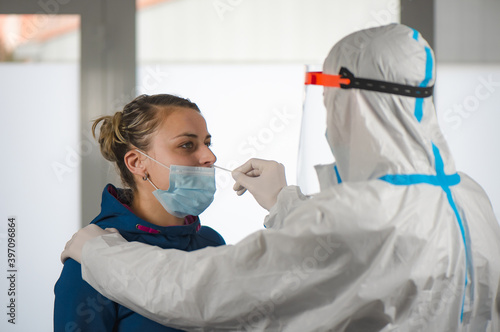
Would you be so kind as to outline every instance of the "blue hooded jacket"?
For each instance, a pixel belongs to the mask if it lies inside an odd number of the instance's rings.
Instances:
[[[81,264],[69,258],[65,263],[60,277],[55,286],[54,331],[118,331],[122,332],[131,331],[179,331],[179,330],[163,326],[136,313],[121,305],[110,300],[99,293],[81,278]],[[165,249],[177,249],[187,251],[191,251],[209,246],[217,246],[226,244],[224,240],[215,230],[201,225],[198,217],[188,216],[186,220],[191,223],[181,226],[173,226],[163,227],[152,224],[139,218],[126,206],[125,191],[108,184],[105,188],[102,195],[101,212],[92,222],[104,229],[110,227],[116,228],[127,241],[135,241],[158,246]]]

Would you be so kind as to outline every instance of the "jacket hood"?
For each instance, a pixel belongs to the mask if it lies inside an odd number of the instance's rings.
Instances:
[[[436,146],[443,160],[445,173],[455,173],[455,167],[447,145],[439,128],[432,97],[418,98],[358,89],[344,89],[324,87],[324,101],[327,111],[327,138],[336,160],[338,171],[342,181],[361,181],[379,178],[389,174],[435,174],[435,151],[432,146]],[[325,74],[338,75],[341,68],[345,67],[356,77],[419,87],[433,86],[435,81],[435,63],[433,51],[418,32],[402,24],[393,24],[385,26],[358,31],[344,38],[333,47],[325,61],[323,70]]]

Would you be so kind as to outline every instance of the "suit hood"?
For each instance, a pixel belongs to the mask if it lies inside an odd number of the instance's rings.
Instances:
[[[343,181],[362,181],[379,178],[388,174],[435,174],[435,166],[434,146],[439,150],[447,173],[455,173],[455,168],[449,149],[439,128],[432,97],[418,98],[360,89],[343,89],[324,87],[324,101],[327,111],[327,139],[335,157],[339,174]],[[433,52],[423,37],[415,30],[400,24],[392,24],[387,26],[362,30],[347,36],[334,46],[325,61],[323,70],[325,74],[338,75],[341,68],[345,67],[357,77],[419,87],[433,86],[435,81],[435,61]]]

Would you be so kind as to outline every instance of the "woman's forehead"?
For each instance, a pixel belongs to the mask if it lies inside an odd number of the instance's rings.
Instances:
[[[186,108],[179,108],[170,113],[163,121],[158,130],[158,134],[166,137],[173,138],[186,134],[195,135],[204,138],[209,135],[206,122],[202,115],[195,110]]]

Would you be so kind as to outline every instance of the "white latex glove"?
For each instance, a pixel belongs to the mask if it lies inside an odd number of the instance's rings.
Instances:
[[[81,263],[81,259],[82,251],[84,244],[89,240],[102,235],[115,233],[119,233],[117,229],[113,228],[107,228],[104,230],[100,227],[94,224],[91,224],[83,228],[73,235],[71,239],[66,243],[65,248],[61,255],[61,260],[63,264],[67,258],[71,258]]]
[[[276,161],[271,161],[253,158],[249,160],[241,166],[232,171],[232,176],[236,182],[233,188],[237,193],[239,195],[241,195],[247,190],[253,195],[256,200],[261,206],[269,211],[276,203],[278,194],[287,184],[286,182],[284,166]]]

